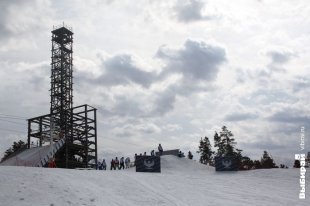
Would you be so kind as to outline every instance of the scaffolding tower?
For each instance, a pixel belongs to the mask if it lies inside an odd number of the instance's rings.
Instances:
[[[97,132],[96,111],[97,109],[86,104],[79,106],[73,107],[73,65],[72,61],[73,47],[73,33],[71,29],[61,26],[52,30],[52,48],[51,67],[50,114],[48,114],[28,119],[28,148],[30,148],[31,143],[36,141],[40,147],[47,144],[50,142],[56,142],[65,137],[65,145],[56,153],[55,158],[57,166],[64,168],[75,168],[80,167],[84,168],[95,167],[97,164]]]

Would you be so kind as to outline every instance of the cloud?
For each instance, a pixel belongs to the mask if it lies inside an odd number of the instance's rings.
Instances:
[[[220,65],[227,61],[225,49],[217,46],[210,45],[204,42],[200,42],[188,39],[184,44],[184,48],[177,50],[169,49],[164,46],[160,47],[158,51],[156,56],[164,61],[167,65],[164,69],[163,74],[172,73],[178,73],[182,74],[184,78],[189,79],[196,81],[212,81],[216,79],[219,69]]]
[[[208,20],[213,18],[209,16],[204,16],[202,13],[203,7],[204,9],[205,4],[203,1],[197,0],[179,0],[176,5],[175,7],[176,17],[178,21],[187,23],[195,21]]]
[[[235,112],[237,113],[233,113],[225,116],[227,117],[223,118],[227,121],[231,121],[232,122],[237,121],[241,121],[248,120],[257,119],[258,117],[258,115],[257,114],[249,113],[241,113]]]
[[[132,55],[126,54],[119,54],[105,59],[101,59],[101,64],[100,62],[99,69],[102,74],[98,75],[90,75],[89,72],[83,71],[78,71],[77,78],[83,82],[88,82],[92,84],[105,86],[108,87],[120,85],[126,85],[135,84],[147,88],[154,82],[157,77],[155,73],[146,71],[138,65],[138,63]]]
[[[296,92],[304,92],[310,88],[310,78],[309,78],[302,76],[298,76],[300,75],[296,76],[292,82],[293,84],[293,91]]]
[[[271,58],[273,64],[282,64],[286,63],[294,56],[293,53],[286,51],[270,51],[266,54]]]
[[[302,125],[303,124],[309,125],[310,123],[310,117],[307,112],[306,112],[302,110],[291,108],[282,108],[281,110],[276,112],[269,117],[268,119],[275,122],[285,123],[300,124]]]
[[[117,127],[113,129],[112,133],[119,137],[125,137],[139,135],[145,135],[156,134],[161,133],[162,130],[156,124],[148,122],[139,122],[135,123],[130,123]]]
[[[167,88],[167,89],[160,93],[157,97],[155,101],[155,108],[154,108],[152,113],[158,115],[163,115],[170,111],[174,109],[174,103],[176,100],[176,94],[171,88]]]
[[[198,92],[205,92],[212,89],[211,83],[215,81],[221,64],[226,63],[226,53],[223,48],[205,43],[192,40],[187,40],[181,49],[170,49],[166,47],[160,47],[156,53],[156,57],[164,62],[163,66],[160,73],[150,72],[139,63],[133,55],[127,54],[121,54],[104,58],[100,58],[99,68],[102,74],[99,75],[86,73],[82,70],[79,70],[76,75],[78,80],[86,84],[90,84],[97,87],[110,88],[124,86],[130,86],[133,90],[127,90],[126,94],[122,92],[113,96],[113,107],[103,109],[107,115],[134,116],[151,116],[149,115],[161,116],[173,110],[177,95],[185,96],[189,96]],[[179,75],[180,78],[176,78],[166,86],[159,90],[150,87],[157,87],[164,82],[169,80],[173,75]],[[143,90],[138,98],[135,86],[141,86]],[[153,109],[147,109],[143,101],[148,101],[147,106]],[[119,95],[126,95],[120,99]],[[147,96],[143,91],[148,92]]]

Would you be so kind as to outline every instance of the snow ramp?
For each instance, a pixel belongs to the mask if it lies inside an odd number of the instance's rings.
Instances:
[[[54,156],[57,151],[62,148],[66,140],[62,139],[57,142],[53,144],[52,149],[51,149],[50,145],[39,147],[31,148],[24,151],[20,153],[15,156],[8,159],[1,163],[0,162],[0,166],[17,166],[38,167],[42,167],[47,163],[50,158]]]
[[[173,173],[177,172],[184,173],[189,173],[194,171],[198,171],[202,173],[210,172],[214,173],[215,169],[214,167],[209,166],[201,164],[199,162],[185,158],[180,158],[173,155],[164,155],[166,156],[161,156],[161,168],[163,173]]]

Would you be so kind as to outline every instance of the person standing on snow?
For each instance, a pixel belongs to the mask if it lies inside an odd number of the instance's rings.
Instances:
[[[111,164],[111,169],[110,167],[111,171],[113,168],[115,170],[116,169],[115,165],[115,161],[116,160],[112,159]]]
[[[124,157],[121,157],[120,162],[119,170],[123,169],[121,168],[125,169],[124,162]]]
[[[188,155],[188,159],[193,159],[193,156],[191,152],[189,150]]]
[[[160,156],[163,154],[163,149],[161,145],[162,144],[159,144],[158,149]]]
[[[115,169],[118,168],[119,170],[119,161],[117,157],[115,159]]]
[[[106,163],[104,158],[101,165],[102,169],[102,170],[106,170]]]
[[[130,158],[128,156],[125,160],[126,169],[130,168]]]

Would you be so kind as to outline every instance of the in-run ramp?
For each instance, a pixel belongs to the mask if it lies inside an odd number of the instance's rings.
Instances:
[[[60,139],[59,141],[53,144],[52,148],[52,150],[50,145],[39,147],[31,148],[24,151],[20,153],[15,156],[8,159],[1,163],[0,162],[0,166],[19,166],[38,167],[42,167],[47,163],[50,158],[54,156],[57,151],[62,148],[65,142],[65,139]]]

